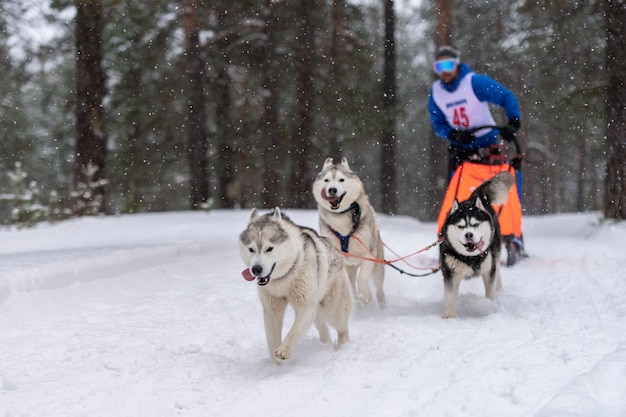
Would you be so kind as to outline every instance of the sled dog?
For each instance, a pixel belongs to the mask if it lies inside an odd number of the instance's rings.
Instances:
[[[345,258],[346,267],[354,293],[362,303],[367,304],[371,301],[372,295],[369,286],[369,279],[372,278],[376,291],[376,296],[380,308],[384,308],[386,302],[383,287],[385,265],[356,257],[384,259],[383,243],[380,237],[378,222],[375,212],[366,193],[362,182],[357,175],[350,169],[346,158],[342,158],[339,164],[333,162],[333,158],[327,158],[320,173],[316,177],[313,184],[313,193],[318,207],[320,234],[329,238],[335,247],[348,254]]]
[[[491,204],[505,204],[509,191],[513,184],[513,176],[507,172],[503,172],[484,182],[472,193],[468,200],[459,203],[455,200],[445,220],[441,233],[443,240],[440,246],[440,259],[444,285],[445,311],[443,318],[456,318],[457,300],[460,284],[463,279],[480,275],[483,279],[486,297],[491,300],[495,299],[497,292],[502,289],[500,271],[501,235],[497,216]]]
[[[249,222],[246,228],[240,235],[239,243],[241,256],[248,268],[242,272],[248,281],[256,280],[262,306],[267,344],[271,359],[277,363],[290,357],[295,346],[314,322],[319,334],[320,340],[324,343],[331,343],[328,324],[335,328],[338,335],[337,348],[349,340],[348,321],[353,305],[353,300],[349,281],[341,253],[332,246],[328,240],[320,236],[312,229],[296,225],[276,207],[272,213],[259,215],[256,209],[252,210]],[[288,304],[295,310],[295,320],[283,341],[282,336],[283,318]]]

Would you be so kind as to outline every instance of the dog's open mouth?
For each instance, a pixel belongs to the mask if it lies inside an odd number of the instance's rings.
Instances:
[[[274,263],[269,273],[264,277],[257,276],[256,279],[257,279],[257,283],[259,286],[263,286],[267,285],[270,281],[271,275],[273,272],[276,265],[276,263]]]
[[[321,196],[324,200],[328,201],[332,210],[337,210],[339,207],[345,194],[345,193],[340,196],[335,195],[329,196],[327,193],[325,187],[321,192]]]
[[[482,253],[484,245],[484,242],[481,240],[477,242],[471,242],[471,241],[464,244],[465,249],[470,253],[476,251],[477,249],[479,253]]]

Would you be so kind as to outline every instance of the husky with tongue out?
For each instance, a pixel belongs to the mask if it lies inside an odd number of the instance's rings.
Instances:
[[[497,293],[502,287],[500,271],[501,237],[497,215],[491,204],[501,205],[505,203],[514,180],[511,174],[507,172],[502,172],[479,186],[466,201],[461,202],[455,201],[444,223],[441,234],[443,240],[440,246],[440,256],[441,268],[444,280],[445,311],[444,318],[456,318],[457,300],[460,283],[463,279],[481,275],[483,279],[486,297],[491,300],[495,299]]]
[[[330,343],[331,339],[328,324],[337,330],[337,348],[349,341],[348,320],[352,310],[353,298],[342,255],[325,238],[321,237],[312,229],[294,223],[276,207],[273,212],[261,216],[256,209],[252,210],[249,222],[239,239],[240,254],[246,265],[243,276],[248,281],[256,280],[263,310],[266,339],[270,357],[276,364],[290,358],[295,346],[304,336],[313,323],[317,329],[321,343]],[[287,305],[292,307],[295,313],[294,323],[283,339],[283,324]]]
[[[383,290],[384,272],[384,265],[371,259],[384,260],[384,250],[375,211],[370,202],[362,182],[350,168],[346,158],[342,158],[340,163],[334,163],[333,158],[327,158],[320,172],[313,183],[313,194],[317,204],[319,218],[320,234],[328,238],[334,246],[344,252],[346,267],[355,296],[362,304],[368,304],[372,298],[369,281],[371,279],[375,287],[377,300],[380,308],[385,308],[385,295]]]

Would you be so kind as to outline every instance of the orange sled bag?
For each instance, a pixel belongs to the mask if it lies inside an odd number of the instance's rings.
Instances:
[[[438,234],[440,234],[445,220],[450,210],[455,199],[460,202],[468,199],[473,191],[481,184],[485,181],[504,171],[509,171],[515,178],[515,173],[513,168],[508,162],[500,165],[492,165],[469,162],[466,161],[459,165],[454,173],[446,192],[441,210],[438,217]],[[516,182],[510,190],[507,202],[503,205],[492,205],[498,216],[502,236],[508,236],[513,235],[518,238],[521,238],[522,230],[522,212]]]

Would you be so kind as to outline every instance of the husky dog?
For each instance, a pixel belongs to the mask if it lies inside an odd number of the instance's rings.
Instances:
[[[313,322],[316,326],[322,343],[330,343],[331,339],[327,322],[338,332],[337,348],[349,340],[348,320],[353,308],[353,299],[347,274],[341,253],[332,246],[328,240],[320,236],[312,229],[296,225],[277,208],[273,212],[262,216],[253,208],[248,226],[240,235],[240,254],[248,269],[243,271],[244,278],[250,281],[256,279],[263,311],[267,344],[271,359],[277,363],[290,357],[295,345],[304,335]],[[288,304],[295,310],[295,320],[284,340],[282,340],[282,328],[285,311]]]
[[[513,177],[509,172],[503,172],[481,184],[472,194],[468,200],[462,202],[454,201],[450,211],[444,223],[441,234],[443,240],[440,246],[440,260],[444,283],[445,311],[443,318],[451,318],[456,317],[457,300],[460,283],[463,279],[480,275],[483,279],[486,297],[492,301],[502,288],[500,273],[501,235],[497,216],[491,204],[503,204],[507,201],[509,191],[513,184]]]
[[[368,304],[373,296],[368,285],[370,276],[374,283],[378,303],[381,309],[385,307],[385,295],[383,291],[384,273],[384,265],[364,258],[376,258],[382,260],[384,256],[383,244],[380,235],[376,214],[365,191],[363,183],[355,173],[350,169],[346,158],[342,158],[340,164],[333,163],[333,158],[327,158],[321,171],[317,176],[313,184],[313,193],[317,204],[319,219],[320,234],[329,238],[335,247],[346,253],[345,263],[353,290],[363,304]]]

